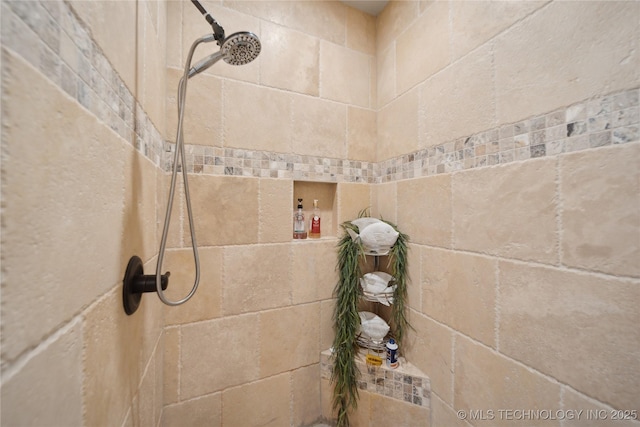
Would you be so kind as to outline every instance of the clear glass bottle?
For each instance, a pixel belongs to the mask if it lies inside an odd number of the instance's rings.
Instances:
[[[297,209],[294,213],[293,220],[293,239],[307,239],[307,232],[305,228],[305,220],[302,203],[303,199],[299,197]]]
[[[309,233],[308,238],[321,238],[321,223],[320,212],[318,206],[318,200],[314,198],[313,205],[313,212],[310,218]]]

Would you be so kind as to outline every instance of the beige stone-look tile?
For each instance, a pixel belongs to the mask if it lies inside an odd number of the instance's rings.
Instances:
[[[452,176],[452,192],[454,248],[463,249],[525,260],[532,260],[548,263],[556,263],[558,258],[556,226],[557,203],[556,196],[556,159],[541,159],[526,162],[457,173]]]
[[[409,281],[407,285],[407,302],[409,307],[419,311],[422,309],[422,270],[421,272],[422,264],[422,250],[421,246],[409,242],[408,248],[407,267],[408,267]]]
[[[398,98],[378,111],[377,134],[378,132],[378,150],[377,157],[378,161],[382,161],[418,150],[419,137],[418,134],[419,92],[416,88]]]
[[[453,332],[422,314],[411,311],[411,322],[413,329],[409,331],[406,346],[406,359],[428,375],[431,383],[431,391],[437,394],[448,404],[453,404],[453,391],[452,387],[453,373],[453,357],[452,352]]]
[[[321,42],[320,47],[320,97],[366,108],[370,107],[370,66],[371,56],[345,47],[326,42]],[[349,75],[352,78],[344,78]]]
[[[564,410],[567,414],[567,419],[563,422],[563,426],[570,427],[607,427],[613,425],[625,427],[638,427],[637,416],[632,411],[639,406],[625,410],[612,409],[567,387],[563,387],[562,392],[562,398]]]
[[[201,247],[198,251],[200,263],[200,280],[196,292],[190,300],[179,306],[164,306],[164,313],[165,325],[173,325],[212,319],[221,316],[221,304],[222,248]],[[189,249],[166,251],[164,267],[161,273],[170,272],[169,285],[164,295],[170,300],[175,301],[185,298],[190,292],[195,281],[195,268],[193,250]]]
[[[163,404],[167,405],[179,402],[180,372],[180,327],[169,327],[164,329],[163,383]]]
[[[68,3],[78,16],[82,22],[86,23],[91,35],[118,74],[123,80],[132,93],[136,87],[136,72],[137,68],[136,59],[136,53],[138,30],[136,19],[136,12],[137,4],[133,2],[116,2],[104,1],[88,2],[80,0],[74,0]],[[117,23],[117,32],[112,26]]]
[[[349,417],[350,425],[354,427],[368,427],[370,422],[371,403],[372,399],[371,394],[359,389],[358,394],[357,408],[349,412]],[[334,423],[337,421],[337,411],[333,410],[332,402],[333,396],[333,384],[327,379],[321,379],[321,396],[322,416],[325,420],[329,420]]]
[[[500,262],[500,350],[565,384],[620,409],[636,409],[640,395],[640,350],[637,344],[640,340],[640,332],[637,326],[640,318],[636,303],[640,297],[638,282],[543,267]]]
[[[347,158],[351,160],[358,160],[376,163],[377,132],[376,111],[350,106],[347,110]]]
[[[495,38],[496,107],[498,123],[509,123],[518,121],[542,111],[549,111],[596,95],[636,86],[640,81],[640,49],[638,49],[640,4],[636,2],[621,2],[614,5],[600,2],[579,3],[569,2],[554,2]]]
[[[333,327],[334,323],[333,318],[336,301],[333,299],[320,301],[320,350],[323,351],[332,347],[335,335]]]
[[[293,96],[292,109],[292,149],[294,153],[299,154],[344,159],[346,154],[347,107],[328,100],[302,96]]]
[[[187,56],[182,54],[182,31],[184,2],[173,0],[166,1],[167,32],[166,35],[166,49],[167,72],[170,67],[179,68],[183,68],[184,64],[182,58]]]
[[[248,246],[229,246],[224,249],[224,271],[222,308],[225,315],[236,314],[286,306],[290,305],[291,286],[290,281],[290,259],[289,244],[274,244],[270,245]]]
[[[293,371],[291,374],[292,380],[292,392],[293,424],[297,426],[308,425],[314,425],[314,421],[318,419],[321,413],[320,381],[320,370],[319,363]]]
[[[490,45],[480,48],[454,63],[445,71],[434,76],[420,86],[420,107],[421,111],[420,126],[420,148],[429,147],[447,142],[459,137],[463,137],[495,127],[495,108],[494,103],[495,93],[492,64],[493,53]]]
[[[397,210],[398,214],[398,224],[404,233],[408,234],[413,243],[445,247],[451,247],[452,228],[451,185],[451,174],[442,174],[429,177],[401,181],[397,182],[398,202]]]
[[[249,314],[190,324],[181,327],[180,366],[180,398],[184,400],[223,390],[257,380],[259,376],[259,316],[255,314]]]
[[[82,378],[82,329],[79,322],[74,321],[60,330],[57,337],[30,354],[29,360],[18,370],[9,376],[4,371],[1,391],[2,407],[1,419],[2,425],[10,426],[33,425],[83,425]]]
[[[376,51],[376,18],[366,13],[351,7],[346,7],[346,47],[371,55],[375,55]]]
[[[331,298],[333,290],[338,280],[337,263],[337,240],[332,239],[324,241],[291,242],[292,300],[294,304],[307,303]]]
[[[490,40],[490,39],[537,9],[545,5],[548,1],[529,1],[507,2],[496,1],[498,2],[451,2],[451,21],[452,29],[451,33],[452,53],[454,58],[459,58]]]
[[[319,345],[320,303],[313,303],[267,311],[260,313],[260,374],[262,378],[288,371],[319,362],[320,350]]]
[[[640,145],[632,144],[570,154],[560,158],[560,196],[562,200],[561,220],[562,226],[562,263],[580,268],[621,275],[640,277]]]
[[[430,410],[427,408],[377,394],[371,394],[371,409],[368,427],[380,427],[392,425],[399,425],[421,427],[430,427]]]
[[[518,409],[527,410],[545,409],[553,411],[560,409],[560,385],[493,351],[458,334],[455,339],[454,410],[476,411],[483,410],[486,415],[489,410],[493,410],[493,417],[487,416],[485,420],[475,420],[476,426],[530,426],[530,419],[509,419],[507,415],[501,416],[500,410]],[[560,426],[558,419],[548,420],[537,420],[537,426]]]
[[[378,53],[376,57],[376,93],[377,93],[375,106],[379,109],[391,102],[397,97],[396,86],[396,47],[395,43],[383,50],[378,50]]]
[[[470,425],[466,421],[462,420],[454,410],[440,399],[437,395],[431,393],[431,420],[433,426],[462,427],[469,427]]]
[[[419,5],[418,1],[390,1],[377,18],[376,23],[376,45],[378,49],[385,49],[391,43],[414,22],[420,14]]]
[[[169,227],[167,233],[167,248],[178,248],[183,247],[185,221],[188,228],[188,219],[186,211],[182,173],[177,173],[176,180],[174,198],[171,208]],[[167,213],[167,209],[171,183],[171,173],[167,174],[159,171],[157,174],[156,199],[156,225],[157,229],[156,234],[158,247],[162,235]]]
[[[160,413],[162,406],[155,407],[155,394],[156,386],[155,382],[156,358],[152,357],[142,378],[138,391],[131,404],[127,416],[130,417],[134,426],[151,425],[157,425],[156,412]]]
[[[300,2],[292,2],[291,9],[291,13],[287,18],[287,26],[301,31],[314,36],[322,40],[326,40],[339,45],[344,45],[346,41],[346,13],[347,6],[340,2],[330,1],[302,1]]]
[[[288,180],[262,178],[259,182],[259,242],[264,243],[270,243],[287,242],[291,241],[292,233],[292,212],[289,208],[289,204],[293,197],[292,192],[292,183]]]
[[[188,81],[182,129],[185,144],[189,144],[220,147],[223,145],[222,134],[222,111],[223,107],[222,96],[222,80],[215,76],[204,74]],[[167,106],[166,123],[167,139],[175,143],[177,137],[178,113],[177,106],[179,82],[183,75],[183,69],[167,68],[166,89],[166,102]]]
[[[396,40],[396,86],[398,93],[403,93],[447,66],[451,61],[452,54],[451,49],[449,25],[449,2],[437,2],[411,24]]]
[[[250,63],[240,66],[231,65],[221,60],[203,73],[248,82],[257,83],[262,65],[261,64],[270,54],[265,48],[261,30],[261,21],[257,18],[248,14],[239,13],[232,9],[226,7],[220,2],[207,2],[205,8],[224,29],[227,37],[238,31],[247,31],[256,34],[261,40],[263,46],[259,57]],[[191,5],[185,4],[184,8],[182,30],[182,59],[179,66],[183,69],[190,48],[197,39],[211,33],[212,29],[201,14]],[[220,47],[214,42],[200,44],[193,55],[192,66],[200,60],[218,51]],[[192,78],[193,82],[202,76],[197,76]]]
[[[258,179],[246,177],[191,175],[189,179],[189,188],[198,246],[256,243],[258,239],[258,197],[259,193]],[[183,221],[185,246],[191,246],[188,216],[185,208]]]
[[[390,182],[371,186],[372,202],[371,216],[384,219],[397,224],[398,222],[397,207],[398,206],[397,199],[397,182]]]
[[[338,224],[358,218],[358,214],[364,209],[370,209],[371,205],[371,199],[369,189],[369,185],[365,184],[347,183],[338,183]],[[339,232],[339,237],[342,236],[343,231],[340,227]]]
[[[133,149],[37,71],[9,50],[4,50],[2,62],[2,152],[2,364],[13,361],[28,348],[32,348],[117,283],[121,282],[125,269],[122,259],[133,254],[122,255],[125,187],[132,177],[122,174]],[[75,167],[69,159],[82,159],[82,167]],[[38,301],[37,311],[33,309],[34,301]],[[136,238],[142,238],[137,230]]]
[[[187,425],[192,426],[201,426],[222,427],[222,393],[215,393],[209,395],[171,405],[165,406],[163,411],[162,422],[162,427],[179,427]]]
[[[256,425],[276,427],[290,424],[290,400],[291,392],[290,373],[280,375],[226,390],[222,394],[222,406],[224,410],[222,416],[222,425],[229,426]]]
[[[224,6],[238,11],[244,14],[255,16],[264,20],[291,27],[291,22],[293,21],[291,8],[292,2],[277,0],[224,0]]]
[[[262,22],[263,37],[262,42],[263,56],[260,69],[260,83],[263,85],[314,96],[318,96],[320,79],[319,64],[320,43],[318,39],[292,29],[266,22]]]
[[[292,101],[289,94],[266,87],[252,85],[226,80],[224,84],[224,107],[223,118],[224,146],[227,147],[280,152],[290,152],[292,135],[291,116]]]
[[[487,345],[495,347],[495,338],[496,272],[497,262],[487,257],[423,247],[422,252],[422,311],[427,315]]]

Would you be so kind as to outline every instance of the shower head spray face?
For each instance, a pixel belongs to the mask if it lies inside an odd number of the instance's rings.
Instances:
[[[244,65],[254,60],[259,54],[261,50],[261,44],[259,38],[254,34],[250,32],[237,32],[227,37],[222,44],[220,51],[223,53],[223,58],[226,63],[233,65]]]

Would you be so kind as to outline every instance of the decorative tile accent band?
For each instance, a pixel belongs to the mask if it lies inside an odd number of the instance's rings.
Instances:
[[[394,370],[389,368],[384,365],[377,367],[369,365],[359,358],[356,358],[356,364],[360,372],[360,378],[358,382],[359,389],[416,405],[429,408],[431,395],[430,380],[426,375],[415,372],[409,373],[409,370],[417,371],[417,369],[412,367],[408,369],[404,372],[402,367]],[[321,353],[320,361],[321,369],[321,378],[330,380],[333,367],[333,360],[330,351],[326,350]]]
[[[199,174],[264,177],[323,182],[358,182],[375,184],[508,163],[608,145],[640,141],[640,89],[634,88],[585,101],[516,123],[499,127],[377,163],[313,156],[194,145],[186,145],[188,172]],[[66,2],[58,0],[41,1],[2,0],[2,44],[19,54],[57,85],[163,170],[170,170],[175,145],[165,140]]]

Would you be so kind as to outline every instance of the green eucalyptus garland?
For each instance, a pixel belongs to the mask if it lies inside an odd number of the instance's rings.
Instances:
[[[338,245],[338,262],[339,280],[333,293],[337,300],[334,312],[334,323],[335,335],[333,344],[334,354],[334,363],[331,380],[334,386],[332,404],[337,413],[337,427],[346,427],[350,426],[349,411],[357,409],[358,395],[357,383],[359,372],[355,360],[358,349],[356,341],[360,318],[358,312],[358,301],[362,292],[359,285],[359,279],[362,275],[360,262],[365,256],[362,244],[353,240],[346,230],[350,229],[358,233],[358,227],[348,222],[341,224],[344,234]],[[396,284],[392,309],[392,331],[397,343],[401,345],[407,328],[410,327],[405,312],[408,275],[407,266],[408,236],[398,230],[396,225],[385,221],[400,233],[389,254],[389,268]],[[367,216],[367,210],[360,211],[359,217]]]

